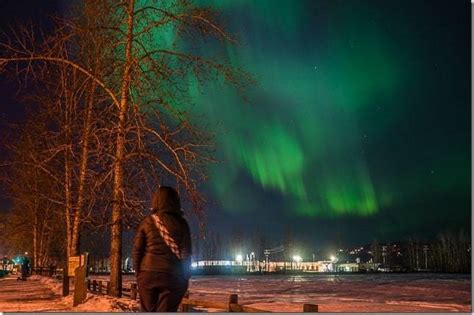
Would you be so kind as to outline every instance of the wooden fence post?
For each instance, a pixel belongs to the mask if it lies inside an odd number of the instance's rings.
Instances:
[[[132,283],[131,286],[130,292],[130,296],[132,300],[136,300],[137,298],[137,285],[136,283]]]
[[[184,312],[189,312],[190,310],[190,305],[187,303],[185,303],[181,305],[181,311]],[[185,295],[182,297],[185,299],[189,299],[189,291],[186,291]]]
[[[63,296],[65,297],[69,295],[69,283],[68,268],[67,261],[63,270],[63,280],[62,278],[63,284]]]
[[[238,304],[238,294],[230,294],[227,307],[229,312],[265,312],[267,311],[243,306]],[[93,292],[93,293],[97,292],[99,294],[110,294],[110,282],[106,281],[105,286],[102,280],[93,280],[87,279],[87,289]],[[187,291],[183,297],[186,301],[182,301],[181,308],[181,312],[189,312],[193,310],[192,305],[188,303],[189,299],[189,291]],[[303,304],[303,312],[319,312],[318,305],[316,304]],[[130,298],[133,300],[137,300],[138,296],[137,283],[132,283],[130,287]],[[201,301],[205,305],[211,305],[208,307],[219,308],[224,307],[225,303]],[[106,293],[103,293],[103,289],[107,289]]]
[[[236,294],[231,294],[229,297],[229,312],[230,312],[234,311],[232,309],[232,305],[234,304],[238,304],[238,295]]]
[[[303,312],[318,312],[318,305],[312,304],[304,304],[303,307]]]

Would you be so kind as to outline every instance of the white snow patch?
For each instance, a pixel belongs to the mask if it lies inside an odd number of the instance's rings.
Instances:
[[[51,278],[38,275],[33,275],[28,278],[28,281],[39,281],[44,284],[57,295],[62,295],[62,282],[56,279]]]
[[[455,304],[437,303],[429,303],[418,301],[387,301],[384,303],[394,305],[406,305],[419,307],[446,310],[448,311],[455,312],[459,311],[459,305]]]
[[[78,312],[135,312],[139,311],[139,306],[138,302],[132,300],[127,298],[116,298],[109,296],[101,296],[88,293],[85,302],[75,307],[71,307],[71,311]],[[62,300],[67,304],[72,306],[73,302],[73,296],[68,296]]]
[[[219,302],[227,302],[229,294],[235,293],[239,294],[239,303],[264,310],[279,312],[301,312],[304,303],[317,304],[320,312],[467,312],[471,312],[471,275],[433,274],[381,274],[315,275],[309,274],[298,276],[272,275],[260,276],[196,276],[191,278],[190,285],[190,298],[198,300],[207,300]],[[124,287],[136,281],[135,276],[124,276]],[[92,276],[97,279],[108,280],[108,276]],[[219,310],[198,308],[210,312],[214,312]]]
[[[73,308],[73,292],[68,297],[59,297],[57,303],[64,304],[70,307],[69,311],[76,312],[134,312],[139,311],[139,302],[126,298],[117,298],[109,296],[87,293],[86,300],[81,304]],[[47,277],[36,275],[29,277],[28,281],[38,281],[44,284],[56,294],[58,295],[62,295],[62,282],[59,280]]]

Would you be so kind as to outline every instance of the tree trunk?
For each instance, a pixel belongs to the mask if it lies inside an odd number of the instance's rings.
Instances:
[[[67,238],[66,257],[66,264],[69,257],[73,255],[72,250],[72,213],[71,187],[72,185],[71,175],[70,146],[70,131],[69,106],[67,98],[64,104],[66,104],[65,113],[65,121],[66,141],[67,145],[64,152],[64,175],[65,173],[64,181],[65,205],[66,227]]]
[[[42,267],[44,266],[43,261],[44,261],[45,245],[46,247],[45,240],[45,222],[43,222],[41,227],[39,235],[40,235],[39,239],[38,258],[38,265]]]
[[[113,199],[112,214],[110,262],[111,271],[110,278],[110,291],[111,295],[121,297],[122,281],[122,276],[121,272],[122,262],[122,201],[124,197],[122,188],[123,174],[123,167],[122,160],[124,156],[125,144],[125,124],[129,104],[128,102],[130,83],[131,79],[132,57],[133,29],[134,19],[134,0],[130,0],[128,7],[127,34],[125,54],[125,64],[120,93],[121,95],[119,113],[119,121],[118,132],[116,136],[116,148],[114,170]]]
[[[37,241],[38,229],[37,210],[37,208],[34,214],[34,218],[33,235],[33,267],[36,268],[38,267],[38,258],[39,260]]]
[[[74,218],[72,230],[72,251],[72,255],[76,256],[80,254],[80,240],[81,220],[81,216],[84,199],[84,189],[86,177],[89,149],[89,139],[91,127],[91,116],[94,97],[94,93],[96,86],[95,82],[91,82],[91,88],[86,110],[84,126],[82,138],[82,142],[80,162],[77,202],[74,211]]]

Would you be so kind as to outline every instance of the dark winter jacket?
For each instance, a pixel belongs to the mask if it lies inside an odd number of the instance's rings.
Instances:
[[[181,253],[182,258],[180,261],[173,253],[162,238],[151,216],[145,217],[139,226],[136,233],[132,254],[133,266],[137,274],[141,271],[156,271],[183,277],[187,279],[190,275],[191,253],[191,245],[190,230],[188,224],[184,218],[180,206],[179,198],[177,194],[173,189],[166,187],[162,187],[154,194],[152,202],[152,210],[157,214],[168,230],[170,234],[177,244]]]

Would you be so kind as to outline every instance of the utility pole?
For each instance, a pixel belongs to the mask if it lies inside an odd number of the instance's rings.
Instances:
[[[419,265],[419,250],[418,243],[415,248],[416,248],[415,256],[416,262],[416,269],[418,272],[420,268]]]
[[[265,268],[266,272],[269,272],[269,260],[270,250],[264,250],[265,260]]]
[[[425,261],[425,270],[429,269],[428,268],[427,259],[427,252],[429,248],[428,245],[424,245],[423,248],[424,255]]]
[[[382,251],[383,265],[385,269],[386,266],[386,259],[387,251],[386,253],[387,248],[388,247],[384,245],[383,247],[382,245]]]

